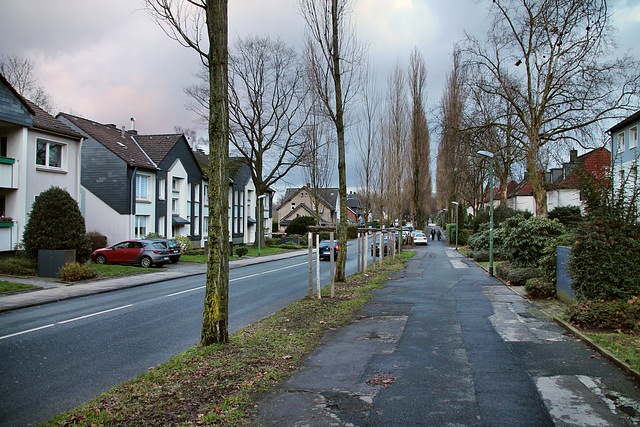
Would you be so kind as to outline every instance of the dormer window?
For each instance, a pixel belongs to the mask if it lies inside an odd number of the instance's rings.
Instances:
[[[293,201],[291,204],[291,210],[294,210],[296,205],[295,204]]]

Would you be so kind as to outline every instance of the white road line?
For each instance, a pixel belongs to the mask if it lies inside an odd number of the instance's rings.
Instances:
[[[52,327],[56,324],[49,324],[43,326],[15,333],[0,337],[0,340],[28,333],[47,328]]]
[[[115,311],[134,306],[132,304],[128,304],[130,305],[127,305],[102,311],[87,315],[71,319],[55,323],[58,324],[64,324],[83,319]]]

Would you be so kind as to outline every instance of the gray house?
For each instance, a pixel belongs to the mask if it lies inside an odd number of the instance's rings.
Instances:
[[[623,180],[635,182],[637,178],[637,173],[638,161],[640,154],[638,150],[638,130],[640,126],[640,110],[626,119],[607,130],[611,137],[612,176],[616,188],[623,184]]]

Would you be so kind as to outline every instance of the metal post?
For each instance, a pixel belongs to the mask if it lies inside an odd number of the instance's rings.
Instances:
[[[330,275],[330,282],[331,298],[334,298],[335,294],[335,266],[334,247],[335,249],[334,242],[334,233],[332,230],[330,233],[330,270],[331,268]],[[339,250],[344,250],[344,248],[339,248]]]
[[[489,249],[489,275],[493,277],[493,215],[494,211],[493,206],[493,194],[494,190],[493,175],[493,166],[494,154],[490,152],[486,151],[478,151],[478,154],[485,156],[490,158],[490,179],[489,183],[490,199],[490,218]]]
[[[456,245],[455,249],[458,250],[458,225],[459,227],[458,220],[458,207],[459,203],[455,201],[452,202],[456,209],[455,222],[456,220]]]
[[[358,231],[357,238],[358,247],[357,256],[357,272],[360,272],[361,270],[361,237],[362,239],[361,233],[362,232]]]
[[[363,270],[366,271],[367,267],[367,263],[368,253],[367,248],[368,250],[368,231],[365,231],[364,236],[363,259]]]
[[[373,236],[372,251],[372,265],[375,270],[376,258],[376,241],[377,243],[376,236],[376,231],[374,228],[373,232]]]
[[[317,295],[318,299],[321,299],[321,294],[320,273],[320,268],[319,247],[319,233],[315,233],[316,249],[316,273]]]
[[[310,299],[313,295],[313,239],[313,233],[309,232],[308,235],[308,273],[308,295]]]

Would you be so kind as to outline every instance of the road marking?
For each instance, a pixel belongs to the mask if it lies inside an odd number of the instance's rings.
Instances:
[[[15,333],[0,337],[0,340],[28,333],[47,328],[52,327],[56,324],[49,324],[43,326]]]
[[[308,262],[304,262],[288,266],[279,268],[246,276],[230,279],[229,282],[233,282],[236,281],[250,278],[265,274],[266,274],[283,270],[308,264]],[[201,286],[165,295],[165,297],[170,297],[191,292],[199,290],[206,288],[206,284],[205,286]]]
[[[102,311],[87,315],[55,323],[58,324],[64,324],[83,319],[115,311],[134,306],[132,304],[128,304],[130,305],[127,305]]]

